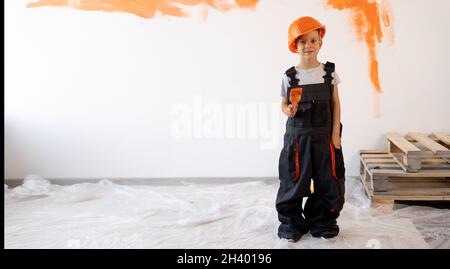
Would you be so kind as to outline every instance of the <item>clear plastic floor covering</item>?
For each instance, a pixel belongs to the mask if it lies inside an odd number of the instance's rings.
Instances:
[[[346,202],[338,222],[341,231],[338,237],[327,240],[306,235],[300,241],[293,243],[278,238],[276,234],[279,222],[275,208],[275,199],[279,184],[278,181],[255,181],[224,183],[197,182],[190,180],[180,180],[178,184],[125,185],[112,183],[108,180],[102,180],[97,183],[84,183],[69,185],[56,185],[36,175],[31,175],[26,177],[22,185],[14,188],[5,187],[5,248],[254,248],[258,249],[273,248],[450,248],[450,210],[423,206],[406,206],[395,208],[383,206],[374,208],[370,206],[370,200],[366,197],[362,184],[356,178],[347,178],[346,187]]]

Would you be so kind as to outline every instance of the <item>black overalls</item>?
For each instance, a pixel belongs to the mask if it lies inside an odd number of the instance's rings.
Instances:
[[[326,62],[325,67],[326,74],[324,78],[324,83],[306,85],[299,86],[299,80],[295,78],[296,72],[295,67],[290,68],[286,73],[289,78],[289,85],[287,95],[289,103],[290,89],[301,87],[303,91],[296,115],[293,118],[289,117],[286,124],[286,132],[284,136],[284,145],[279,158],[279,173],[280,185],[277,196],[276,203],[280,224],[277,235],[281,238],[294,239],[310,231],[313,236],[320,237],[325,233],[337,235],[339,230],[336,220],[344,205],[345,179],[345,170],[342,149],[334,148],[331,138],[332,126],[332,114],[331,101],[333,88],[332,81],[332,74],[334,70],[334,63]],[[312,178],[314,183],[314,191],[311,195],[310,188]],[[308,197],[303,210],[302,206],[303,197]]]

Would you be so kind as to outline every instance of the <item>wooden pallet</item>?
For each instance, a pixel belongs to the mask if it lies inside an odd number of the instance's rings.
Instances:
[[[416,172],[422,169],[424,162],[439,164],[444,163],[450,163],[450,135],[442,133],[433,133],[432,135],[428,136],[422,133],[414,132],[408,133],[405,137],[397,133],[391,133],[385,133],[388,145],[388,152],[392,155],[395,160],[405,172]]]
[[[391,153],[387,151],[367,150],[360,150],[360,178],[365,188],[367,195],[374,201],[378,201],[389,200],[387,201],[402,200],[416,201],[418,200],[441,201],[443,200],[450,201],[450,163],[446,160],[440,157],[429,156],[420,158],[421,169],[414,172],[409,172],[405,171],[405,164],[401,165],[396,157]]]

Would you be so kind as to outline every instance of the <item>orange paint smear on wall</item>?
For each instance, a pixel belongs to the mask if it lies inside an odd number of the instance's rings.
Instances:
[[[182,7],[201,5],[206,5],[210,7],[223,12],[238,8],[254,9],[260,0],[236,0],[233,2],[210,0],[38,0],[38,1],[26,4],[29,8],[46,6],[59,7],[69,7],[81,10],[95,10],[109,12],[124,12],[133,14],[145,18],[152,18],[157,11],[165,15],[180,17],[185,17],[190,16]]]
[[[352,15],[352,24],[355,29],[357,37],[360,42],[364,41],[368,47],[370,76],[372,84],[377,92],[381,92],[381,87],[379,79],[378,64],[376,49],[376,44],[382,42],[383,34],[381,27],[381,21],[385,27],[392,29],[392,23],[393,19],[392,12],[388,3],[384,0],[381,1],[381,4],[373,0],[328,0],[326,5],[339,10],[350,10]],[[388,37],[392,43],[394,39],[393,30]]]

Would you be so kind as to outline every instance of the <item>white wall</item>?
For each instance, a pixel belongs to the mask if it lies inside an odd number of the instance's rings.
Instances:
[[[390,1],[394,15],[395,43],[391,46],[382,43],[378,50],[381,86],[384,92],[380,97],[380,118],[373,117],[373,88],[369,80],[367,48],[357,41],[348,20],[348,13],[323,8],[320,1],[277,1],[261,0],[255,11],[239,10],[222,13],[210,10],[208,20],[165,17],[146,19],[123,13],[86,12],[65,8],[25,8],[27,1],[7,0],[5,6],[5,178],[21,178],[32,173],[51,178],[124,177],[276,177],[286,117],[279,111],[281,75],[287,68],[297,63],[297,56],[287,50],[287,27],[292,20],[303,15],[312,15],[327,25],[328,32],[319,56],[321,61],[334,61],[342,81],[340,92],[344,128],[343,145],[348,175],[358,175],[358,149],[386,148],[382,133],[389,131],[404,133],[411,131],[429,132],[438,131],[450,132],[450,95],[447,83],[450,56],[448,31],[450,2],[443,0]],[[251,128],[242,137],[228,125],[214,124],[221,120],[238,125],[238,118],[227,115],[234,105],[242,112],[254,110],[242,124]],[[181,122],[193,127],[192,137],[182,137],[177,126]],[[192,114],[189,118],[180,117],[179,111]]]

